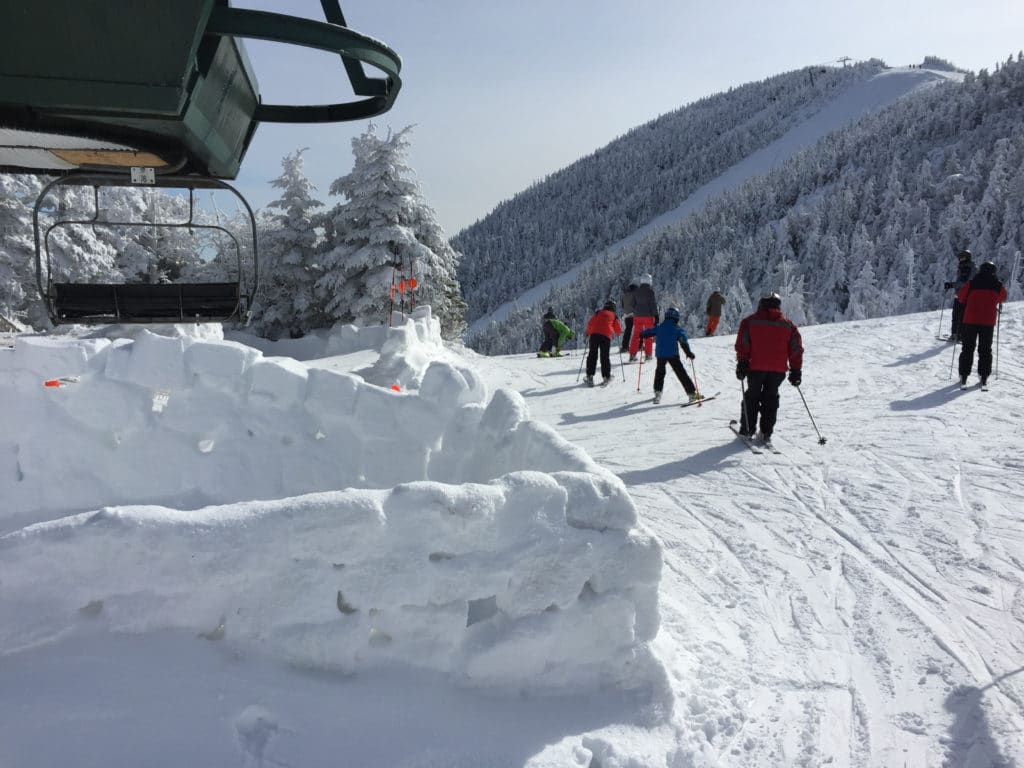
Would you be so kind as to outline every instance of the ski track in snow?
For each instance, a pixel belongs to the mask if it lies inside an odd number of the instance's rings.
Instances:
[[[803,393],[828,444],[820,447],[800,398],[784,383],[776,437],[783,454],[752,455],[725,427],[738,408],[739,388],[733,376],[732,338],[694,339],[703,387],[724,394],[702,409],[650,408],[651,369],[636,392],[636,373],[601,391],[575,387],[578,360],[543,360],[522,356],[491,358],[484,370],[492,385],[524,390],[533,415],[552,424],[627,482],[645,525],[663,543],[662,631],[656,643],[671,672],[676,697],[674,766],[706,763],[722,766],[1000,766],[1024,759],[1024,467],[1011,424],[1020,424],[1020,357],[1022,304],[1005,311],[999,376],[990,392],[961,391],[948,380],[950,346],[934,340],[934,313],[803,329],[807,353]],[[669,377],[664,402],[681,397],[681,388]]]

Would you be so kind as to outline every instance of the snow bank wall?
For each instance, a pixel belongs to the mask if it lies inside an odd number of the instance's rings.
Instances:
[[[385,387],[353,374],[309,367],[289,358],[270,358],[237,342],[157,335],[144,330],[131,340],[19,337],[13,350],[0,349],[0,499],[0,530],[112,504],[155,504],[185,508],[346,488],[386,488],[415,480],[486,481],[518,469],[569,470],[604,474],[587,455],[529,418],[519,396],[502,392],[487,402],[488,392],[475,372],[463,363],[433,358],[437,322],[427,316],[396,329],[343,327],[329,346],[359,349],[359,335],[366,335],[382,352],[371,370]],[[617,509],[624,526],[636,520],[623,491]],[[76,378],[48,388],[43,382]]]
[[[656,541],[636,529],[636,511],[621,481],[544,425],[530,420],[522,397],[502,390],[489,397],[475,371],[457,359],[437,360],[435,323],[427,316],[386,333],[370,328],[381,355],[371,370],[380,377],[402,375],[399,392],[351,374],[315,368],[229,341],[139,333],[132,339],[19,338],[13,350],[0,350],[0,578],[0,656],[97,621],[119,632],[181,627],[206,640],[262,649],[297,665],[353,672],[387,664],[407,664],[444,674],[459,683],[541,691],[608,687],[664,692],[664,671],[648,647],[658,628],[657,590],[662,558]]]
[[[428,482],[405,484],[388,491],[354,490],[184,512],[155,507],[112,508],[36,525],[0,538],[0,653],[26,647],[81,624],[102,624],[116,631],[141,632],[169,627],[184,628],[200,638],[277,655],[298,666],[353,672],[398,663],[439,672],[460,684],[539,691],[593,690],[607,688],[658,690],[664,675],[646,645],[658,628],[656,593],[661,559],[657,542],[637,532],[573,527],[569,519],[586,515],[593,501],[586,474],[520,472],[486,485],[450,486]],[[29,627],[17,618],[32,614]]]

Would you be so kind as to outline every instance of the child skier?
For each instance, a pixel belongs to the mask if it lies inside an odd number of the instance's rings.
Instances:
[[[680,313],[675,307],[669,307],[665,313],[665,319],[655,327],[640,332],[640,338],[653,336],[655,341],[655,356],[657,360],[654,382],[654,403],[660,403],[666,372],[666,365],[670,365],[687,393],[690,402],[694,402],[702,398],[683,367],[678,352],[677,344],[682,346],[688,359],[692,360],[696,357],[689,347],[687,335],[683,329],[679,327]]]
[[[541,347],[536,357],[561,357],[561,348],[566,340],[575,338],[575,332],[555,317],[553,309],[549,307],[543,317],[543,323],[542,327],[543,339]]]
[[[616,306],[614,302],[609,300],[589,320],[586,329],[586,333],[589,339],[589,350],[586,362],[586,372],[585,383],[589,386],[594,386],[594,376],[596,371],[598,354],[600,356],[601,370],[603,378],[602,385],[607,385],[611,380],[610,348],[612,337],[622,333],[622,327],[615,312]]]

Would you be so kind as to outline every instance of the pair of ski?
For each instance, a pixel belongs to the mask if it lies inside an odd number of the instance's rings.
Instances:
[[[738,420],[731,420],[728,427],[739,437],[754,454],[762,454],[766,450],[769,452],[777,455],[782,453],[770,442],[758,442],[754,437],[741,434],[738,428]]]
[[[684,408],[701,404],[715,399],[721,392],[717,392],[712,395],[700,398],[696,400],[690,401],[680,404],[680,407]],[[655,401],[654,404],[657,405],[662,401]]]
[[[990,386],[986,383],[980,383],[979,387],[981,391],[988,391]],[[960,384],[960,390],[964,391],[972,388],[972,386],[968,384]]]

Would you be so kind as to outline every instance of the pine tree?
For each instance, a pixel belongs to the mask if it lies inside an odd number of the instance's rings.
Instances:
[[[333,182],[329,193],[347,198],[328,213],[325,223],[326,247],[321,257],[323,276],[317,281],[317,290],[331,319],[347,323],[370,324],[386,322],[393,306],[409,301],[429,302],[447,337],[459,334],[464,325],[465,308],[456,274],[459,255],[448,243],[432,209],[424,202],[413,172],[406,160],[410,127],[381,138],[372,122],[365,133],[353,140],[354,165],[351,172]],[[397,290],[409,278],[416,278],[416,288],[408,293]]]
[[[314,286],[321,273],[316,257],[317,236],[313,209],[323,205],[312,197],[315,188],[305,174],[302,155],[305,149],[298,149],[281,160],[282,174],[270,183],[283,191],[281,197],[268,204],[269,214],[261,220],[261,275],[260,288],[252,312],[252,321],[258,333],[274,340],[285,334],[299,338],[311,329],[326,325],[328,320]]]
[[[31,206],[41,187],[38,177],[25,175],[0,175],[0,315],[13,319],[41,318],[44,314],[35,281],[35,268]]]

